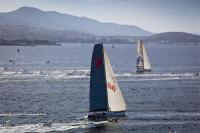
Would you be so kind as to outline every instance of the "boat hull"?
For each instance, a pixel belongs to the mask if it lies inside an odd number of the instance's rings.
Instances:
[[[122,117],[125,116],[125,111],[119,111],[117,112],[90,112],[88,115],[88,119],[91,120],[98,120],[99,121],[104,120],[108,120],[110,118]]]
[[[138,69],[137,68],[136,73],[139,74],[146,72],[151,72],[151,69]]]
[[[144,70],[142,69],[137,69],[136,73],[138,74],[143,73],[144,73]]]

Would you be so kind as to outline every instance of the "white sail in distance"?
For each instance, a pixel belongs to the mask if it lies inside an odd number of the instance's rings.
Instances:
[[[143,55],[144,65],[144,69],[147,70],[151,70],[151,65],[149,59],[147,55],[146,50],[142,42],[143,48]]]
[[[141,57],[139,58],[142,59],[138,61],[140,62],[137,62],[137,67],[139,67],[143,69],[144,68],[143,59],[143,45],[140,44],[142,43],[138,43],[137,46],[137,58]]]
[[[125,111],[126,109],[126,104],[120,89],[116,79],[114,75],[114,73],[111,66],[110,62],[106,53],[105,50],[103,50],[104,54],[105,67],[106,77],[107,89],[108,103],[108,107],[110,112],[114,112]]]
[[[137,71],[142,72],[147,71],[151,71],[151,66],[147,53],[143,43],[142,40],[140,40],[137,45]]]
[[[137,56],[143,56],[142,52],[144,51],[141,49],[143,49],[141,44],[142,43],[138,42],[137,47]]]

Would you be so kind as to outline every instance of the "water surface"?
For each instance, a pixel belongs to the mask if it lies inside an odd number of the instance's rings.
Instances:
[[[152,64],[153,72],[139,75],[135,74],[136,50],[136,45],[128,44],[117,44],[113,50],[111,45],[104,45],[110,59],[111,63],[128,106],[126,117],[120,118],[118,123],[104,121],[92,127],[88,127],[88,121],[86,117],[88,112],[89,104],[89,75],[91,56],[92,56],[93,44],[64,44],[61,46],[47,46],[25,47],[8,46],[0,47],[0,132],[52,132],[57,131],[64,132],[100,132],[109,133],[114,132],[155,133],[167,132],[169,127],[173,128],[178,133],[197,133],[200,129],[200,78],[198,75],[200,71],[199,62],[199,45],[170,45],[146,44],[146,49]],[[16,51],[20,48],[20,52]]]

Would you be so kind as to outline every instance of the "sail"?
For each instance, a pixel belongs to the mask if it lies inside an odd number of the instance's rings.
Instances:
[[[103,47],[103,45],[101,44],[96,44],[94,47],[93,53],[92,56],[91,68],[90,81],[90,112],[101,111],[106,111],[108,110],[107,93],[106,82],[104,62]]]
[[[147,70],[151,70],[151,65],[149,61],[149,59],[147,55],[146,50],[143,44],[143,55],[144,65],[144,69]]]
[[[143,50],[142,46],[142,42],[140,40],[137,45],[137,56],[141,56],[142,57],[143,55],[142,51],[143,53],[142,48]]]
[[[138,42],[137,47],[137,69],[143,69],[144,66],[143,61],[143,52],[142,48],[143,50],[143,46],[141,42],[142,41]]]
[[[151,65],[148,57],[147,54],[146,50],[142,41],[141,39],[138,43],[137,48],[137,71],[144,72],[142,71],[147,71],[151,70]]]
[[[104,52],[105,68],[106,75],[107,89],[108,101],[108,105],[109,111],[114,112],[125,111],[126,109],[126,104],[123,97],[120,89],[116,79],[114,75],[114,73],[111,67],[110,62],[107,55],[105,51]]]

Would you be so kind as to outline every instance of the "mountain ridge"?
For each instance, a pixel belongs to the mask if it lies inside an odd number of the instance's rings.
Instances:
[[[200,42],[200,36],[198,35],[188,33],[184,32],[163,32],[165,33],[160,33],[146,37],[142,38],[147,42],[155,42],[160,44],[165,43],[171,44],[175,43],[177,44],[192,43],[199,44]]]
[[[103,23],[99,21],[85,17],[79,17],[67,14],[61,13],[54,11],[44,11],[37,8],[29,7],[22,7],[18,9],[10,12],[4,13],[0,13],[0,18],[2,17],[13,20],[17,21],[17,23],[21,22],[22,23],[29,26],[36,26],[44,28],[46,28],[54,30],[66,30],[80,32],[84,32],[96,35],[126,35],[131,36],[129,35],[138,36],[144,36],[151,35],[152,33],[136,26],[128,25],[123,25],[112,23]]]
[[[0,25],[0,39],[11,41],[12,40],[20,40],[27,39],[31,41],[36,40],[46,40],[61,43],[59,42],[80,43],[95,43],[100,41],[106,43],[110,43],[114,44],[118,43],[129,43],[136,44],[138,40],[142,39],[145,43],[166,44],[200,44],[200,36],[187,33],[179,32],[169,32],[161,33],[149,36],[101,36],[90,34],[78,32],[70,31],[57,31],[46,29],[27,26],[21,25]]]

